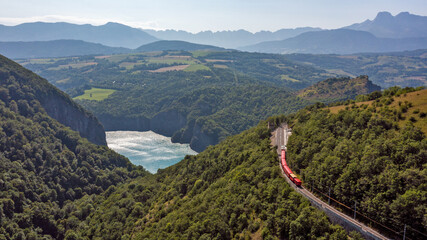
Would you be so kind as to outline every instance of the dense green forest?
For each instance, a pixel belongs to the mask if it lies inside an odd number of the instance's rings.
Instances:
[[[276,154],[270,144],[270,132],[265,121],[256,127],[232,137],[196,156],[188,156],[176,165],[160,171],[155,175],[150,174],[141,167],[134,166],[124,157],[103,146],[94,145],[48,116],[35,96],[36,90],[48,85],[44,79],[36,78],[23,80],[15,78],[16,74],[7,62],[2,62],[1,69],[0,99],[0,239],[183,239],[247,239],[251,238],[276,239],[282,238],[299,239],[347,239],[347,234],[341,227],[330,224],[326,215],[310,206],[309,202],[293,191],[281,177]],[[357,239],[357,234],[351,233]]]
[[[12,64],[2,59],[0,67],[0,239],[63,239],[70,225],[66,220],[69,213],[72,209],[70,204],[74,201],[83,197],[104,192],[108,187],[119,184],[128,179],[149,174],[141,167],[133,166],[127,159],[104,146],[95,145],[80,137],[78,133],[71,130],[50,117],[37,99],[37,95],[53,89],[47,81],[30,74],[25,80],[18,72],[26,71],[16,64]],[[79,213],[85,214],[91,206],[87,207]]]
[[[75,221],[74,238],[93,239],[155,239],[249,239],[253,238],[264,239],[347,239],[347,234],[341,227],[330,224],[325,214],[310,206],[309,202],[296,192],[282,179],[276,153],[270,145],[270,131],[267,127],[267,122],[263,121],[256,127],[231,137],[195,156],[188,156],[177,164],[160,171],[155,175],[138,178],[118,187],[112,187],[99,196],[84,198],[74,203],[75,212],[69,213]],[[80,210],[88,205],[94,206],[88,217],[80,216]],[[358,234],[351,233],[357,238]]]
[[[405,221],[410,229],[425,230],[427,205],[426,172],[427,156],[425,90],[394,88],[357,97],[357,101],[346,101],[347,105],[327,108],[324,104],[312,105],[292,115],[273,117],[235,136],[227,137],[216,146],[211,146],[197,156],[188,156],[177,164],[152,175],[106,147],[94,145],[48,116],[35,96],[36,91],[49,84],[44,80],[38,79],[19,80],[10,66],[1,65],[0,106],[0,236],[4,239],[248,239],[336,239],[361,238],[358,234],[345,232],[343,228],[331,224],[325,214],[312,207],[282,179],[275,149],[270,144],[271,130],[267,128],[267,122],[288,122],[294,130],[288,144],[290,167],[301,176],[305,184],[313,183],[325,192],[331,186],[332,196],[350,206],[356,200],[360,211],[388,226],[400,229]],[[235,89],[233,94],[248,92],[253,85],[248,84],[248,89]],[[215,99],[220,88],[203,98]]]
[[[375,92],[369,95],[357,97],[361,101],[371,100],[367,102],[348,101],[346,106],[338,106],[326,109],[322,104],[312,106],[298,112],[292,120],[293,133],[289,140],[288,146],[290,167],[300,175],[309,188],[311,184],[327,194],[330,187],[332,197],[349,206],[353,206],[356,200],[358,210],[373,219],[397,231],[402,231],[406,223],[409,231],[407,237],[420,239],[423,235],[417,235],[414,229],[426,233],[427,219],[427,149],[426,128],[427,124],[426,115],[427,90],[411,92],[416,89],[393,87],[382,92]]]

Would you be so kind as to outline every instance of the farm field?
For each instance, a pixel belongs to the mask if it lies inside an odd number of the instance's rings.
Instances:
[[[188,67],[184,69],[184,71],[191,72],[193,72],[201,70],[208,70],[209,72],[210,68],[204,65],[200,64],[193,64]]]
[[[149,72],[157,73],[161,72],[174,71],[179,71],[184,70],[190,66],[191,65],[176,65],[178,66],[165,67],[154,70],[149,70]]]
[[[117,90],[111,89],[96,88],[92,88],[89,90],[85,90],[83,95],[78,96],[73,99],[77,99],[81,100],[83,99],[90,100],[101,101],[105,99]]]

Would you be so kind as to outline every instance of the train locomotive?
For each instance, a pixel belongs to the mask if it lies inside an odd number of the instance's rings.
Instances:
[[[301,186],[301,180],[297,178],[298,177],[294,174],[293,173],[287,164],[286,159],[286,147],[282,147],[281,152],[281,165],[284,172],[289,179],[297,186]]]

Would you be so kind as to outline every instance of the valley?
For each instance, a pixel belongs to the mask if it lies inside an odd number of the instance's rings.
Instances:
[[[282,1],[186,1],[178,3],[167,0],[158,2],[131,0],[127,2],[76,0],[72,2],[54,1],[23,4],[15,1],[0,3],[0,149],[0,240],[134,240],[145,239],[298,240],[427,239],[427,19],[425,6],[417,1],[380,3],[375,1],[322,3],[312,0],[302,2]]]
[[[336,96],[324,96],[324,100],[295,94],[295,90],[302,89],[322,80],[345,75],[355,76],[359,73],[367,73],[373,76],[372,82],[385,86],[404,83],[408,86],[416,86],[423,85],[425,76],[424,51],[383,54],[345,55],[305,55],[299,54],[285,55],[206,50],[188,51],[176,50],[113,55],[87,56],[64,58],[19,60],[19,63],[45,77],[52,83],[64,90],[86,108],[93,112],[108,131],[124,130],[141,131],[152,131],[172,138],[173,142],[190,144],[191,148],[199,152],[231,135],[236,134],[254,125],[262,119],[275,114],[293,112],[316,101],[332,102],[342,96],[346,99],[380,89],[361,84],[359,90],[353,89],[353,84],[348,85],[353,94],[335,92]]]
[[[21,64],[44,76],[55,85],[65,90],[87,109],[94,112],[107,131],[123,130],[144,131],[151,130],[160,134],[171,137],[173,142],[189,143],[193,150],[202,151],[209,145],[213,145],[229,136],[249,128],[265,117],[282,112],[291,112],[310,103],[293,95],[291,87],[303,87],[325,78],[325,71],[300,64],[296,64],[279,55],[254,54],[234,52],[198,51],[193,52],[169,51],[97,57],[79,57],[56,59],[41,61],[36,60],[20,61]],[[105,98],[106,94],[95,93],[99,89],[112,94]],[[290,76],[290,80],[282,79],[283,75]],[[258,61],[258,57],[264,57],[263,61]]]

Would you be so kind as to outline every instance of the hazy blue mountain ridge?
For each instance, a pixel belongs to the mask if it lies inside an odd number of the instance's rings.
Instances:
[[[215,51],[223,51],[227,49],[209,45],[196,44],[182,41],[168,41],[162,40],[140,46],[136,49],[132,49],[119,47],[110,47],[100,44],[92,43],[79,40],[54,40],[52,41],[18,42],[0,42],[0,54],[13,59],[43,58],[64,57],[76,56],[93,55],[127,54],[140,52],[163,51],[169,50],[188,51],[204,50]]]
[[[369,32],[378,37],[385,38],[427,38],[427,16],[422,16],[414,15],[407,12],[402,12],[396,15],[397,16],[393,16],[388,12],[379,12],[374,20],[367,20],[361,23],[358,23],[345,27],[347,29],[365,31]]]
[[[139,48],[139,51],[177,50],[199,50],[201,46],[184,46],[187,42],[176,45],[169,42],[160,47],[156,45],[140,46],[155,42],[160,39],[168,41],[184,41],[199,44],[257,52],[272,53],[280,53],[347,54],[367,52],[379,52],[408,51],[427,48],[427,17],[415,15],[405,12],[400,13],[394,16],[387,12],[380,12],[374,20],[369,20],[338,29],[330,30],[309,27],[290,29],[282,29],[274,32],[268,31],[262,31],[254,33],[245,30],[225,31],[204,31],[197,33],[173,30],[145,30],[134,28],[117,23],[109,23],[99,26],[64,23],[45,23],[41,22],[20,24],[16,26],[8,26],[0,25],[0,41],[8,42],[25,41],[29,42],[68,39],[97,43],[113,47],[123,47],[132,49]],[[58,51],[57,55],[50,53],[38,53],[35,43],[31,43],[31,51],[26,50],[29,45],[16,46],[11,43],[6,47],[10,51],[14,45],[16,50],[11,53],[7,51],[0,52],[11,58],[24,57],[36,57],[69,56],[85,54],[127,53],[126,49],[107,49],[101,46],[81,46],[73,52],[71,47],[76,45],[75,41],[74,45],[66,46],[60,51],[58,46],[52,45],[48,47]]]
[[[196,33],[192,33],[180,30],[162,30],[158,31],[154,30],[144,29],[145,32],[160,39],[169,40],[179,40],[192,42],[202,44],[206,44],[218,46],[226,48],[234,48],[254,44],[265,41],[282,40],[287,38],[294,37],[302,33],[310,31],[320,31],[320,28],[304,27],[303,28],[287,29],[281,29],[275,32],[267,31],[261,31],[254,33],[245,30],[227,31],[219,31],[215,32],[211,31],[204,31]]]
[[[62,22],[54,23],[35,22],[33,23],[26,23],[15,26],[8,26],[0,25],[0,41],[47,41],[64,39],[81,40],[89,42],[98,43],[108,46],[115,47],[119,47],[136,48],[144,44],[156,41],[158,39],[141,30],[117,23],[109,23],[99,26],[95,26],[88,24],[81,25]]]
[[[287,39],[280,41],[275,41],[265,42],[254,45],[238,48],[240,50],[256,52],[277,53],[303,53],[326,54],[334,53],[335,54],[346,54],[366,52],[381,52],[404,51],[427,48],[427,38],[405,38],[401,39],[381,38],[377,38],[371,33],[364,31],[359,31],[347,29],[337,29],[335,30],[328,30],[313,32],[308,32],[301,34],[296,37]]]
[[[80,40],[55,40],[51,41],[45,41],[23,42],[0,42],[0,53],[9,58],[15,59],[22,58],[35,58],[58,57],[99,54],[108,54],[129,53],[133,50],[127,48],[117,47],[110,47],[100,44],[87,42]]]
[[[140,52],[161,51],[173,50],[184,51],[209,50],[214,51],[222,51],[226,49],[210,45],[206,45],[198,44],[182,41],[171,41],[161,40],[163,41],[158,41],[141,46],[139,48],[135,49],[136,52]]]

